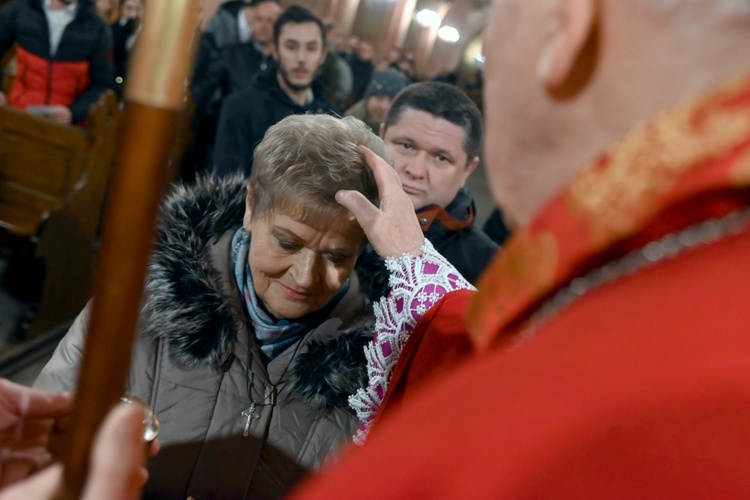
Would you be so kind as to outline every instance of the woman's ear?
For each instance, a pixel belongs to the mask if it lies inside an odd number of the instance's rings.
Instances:
[[[598,44],[597,0],[554,0],[549,13],[551,30],[541,52],[537,65],[537,73],[545,87],[558,98],[565,98],[576,94],[585,84],[593,73],[596,60],[596,51]]]
[[[252,191],[249,185],[247,187],[247,193],[245,201],[245,212],[243,218],[243,226],[247,232],[251,232],[252,222]]]

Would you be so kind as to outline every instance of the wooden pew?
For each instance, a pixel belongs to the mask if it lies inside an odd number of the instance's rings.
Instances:
[[[85,304],[90,292],[89,287],[104,199],[107,189],[121,112],[115,94],[108,90],[94,105],[83,127],[61,126],[9,107],[0,107],[0,228],[17,239],[32,242],[36,256],[44,261],[45,275],[39,309],[27,333],[30,338],[74,317]]]

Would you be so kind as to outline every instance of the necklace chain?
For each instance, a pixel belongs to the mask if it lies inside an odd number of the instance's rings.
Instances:
[[[241,412],[241,416],[246,419],[243,434],[244,438],[249,435],[249,429],[252,421],[260,419],[260,415],[255,414],[256,409],[260,406],[275,406],[277,401],[277,397],[280,392],[286,388],[286,385],[277,391],[277,386],[282,383],[283,379],[296,357],[299,348],[304,344],[312,330],[310,330],[298,340],[297,344],[294,349],[287,364],[276,383],[272,382],[266,366],[266,373],[268,381],[271,385],[265,387],[263,404],[256,402],[252,395],[254,384],[255,374],[252,369],[253,356],[252,356],[249,344],[246,347],[247,356],[245,365],[248,397],[250,401],[250,406]]]
[[[730,235],[742,233],[750,223],[750,208],[746,208],[719,218],[712,218],[689,227],[679,232],[670,234],[620,258],[609,262],[573,280],[546,302],[529,319],[526,326],[521,332],[518,344],[536,335],[539,328],[563,310],[590,292],[607,284],[613,283],[623,277],[630,276],[642,269],[650,267],[662,261],[671,259],[688,250],[716,242]]]

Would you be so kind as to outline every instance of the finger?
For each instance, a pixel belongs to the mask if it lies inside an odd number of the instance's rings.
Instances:
[[[387,193],[395,189],[401,191],[401,181],[395,170],[382,158],[365,146],[359,146],[359,149],[366,163],[371,169],[378,187],[381,201]]]
[[[71,395],[63,393],[50,393],[41,391],[11,382],[5,379],[0,379],[0,411],[5,411],[22,417],[33,418],[54,418],[64,415],[70,406]]]
[[[85,499],[113,498],[118,499],[139,499],[141,489],[148,477],[143,465],[143,461],[146,455],[143,440],[145,411],[137,405],[118,404],[109,414],[97,436],[92,456],[92,464],[83,497]]]
[[[341,190],[336,193],[335,198],[337,202],[350,211],[354,215],[362,229],[367,233],[374,222],[380,210],[374,205],[360,192],[353,190]]]
[[[28,479],[6,489],[3,489],[0,493],[0,500],[22,500],[52,498],[57,494],[61,485],[62,475],[62,467],[59,463],[49,467]]]
[[[0,488],[14,484],[26,478],[50,462],[51,456],[43,449],[35,449],[30,450],[23,450],[4,453],[2,459],[3,463],[0,466]]]
[[[159,440],[155,438],[154,440],[149,443],[148,444],[148,456],[149,458],[155,456],[159,451],[161,446]]]

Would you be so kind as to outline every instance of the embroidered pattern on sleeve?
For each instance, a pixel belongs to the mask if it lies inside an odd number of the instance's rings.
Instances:
[[[386,259],[386,266],[390,273],[389,282],[391,292],[374,304],[376,320],[374,339],[364,348],[367,362],[368,385],[349,397],[349,405],[356,413],[362,423],[354,438],[354,443],[363,444],[384,396],[394,368],[405,344],[419,319],[447,293],[461,289],[476,290],[426,239],[422,247],[422,255],[416,258],[409,254],[405,254],[398,259],[392,258]]]

